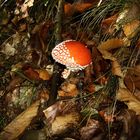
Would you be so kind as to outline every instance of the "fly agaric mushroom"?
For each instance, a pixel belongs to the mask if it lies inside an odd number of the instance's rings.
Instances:
[[[78,71],[84,69],[89,65],[93,62],[92,61],[91,54],[86,45],[78,41],[72,40],[68,40],[64,41],[57,45],[55,47],[52,51],[52,56],[55,61],[66,66],[67,70],[66,68],[62,74],[62,77],[66,79],[70,73],[70,71]]]

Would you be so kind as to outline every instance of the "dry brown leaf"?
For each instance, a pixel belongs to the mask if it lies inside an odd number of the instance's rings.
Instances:
[[[59,96],[62,97],[68,96],[73,97],[77,95],[78,94],[78,90],[75,84],[69,83],[65,83],[65,84],[61,86],[61,89],[63,90],[59,90],[58,93]]]
[[[28,127],[32,120],[37,114],[40,103],[40,101],[37,101],[33,104],[23,112],[19,115],[9,124],[8,124],[0,134],[0,140],[15,140],[18,136],[22,134],[24,130]]]
[[[21,85],[19,84],[23,82],[23,79],[21,77],[15,76],[9,83],[9,84],[6,88],[7,91],[14,90],[17,86]]]
[[[111,112],[110,115],[106,110],[103,110],[99,111],[100,116],[103,118],[106,123],[109,123],[114,121],[115,115],[114,116]]]
[[[106,41],[101,43],[98,47],[99,51],[102,50],[110,51],[111,50],[122,47],[123,45],[124,47],[124,41],[122,39],[112,38],[114,39],[109,39]]]
[[[140,24],[140,20],[134,20],[124,25],[123,28],[124,34],[125,34],[127,38],[131,39],[132,38],[136,35],[139,30]]]
[[[29,79],[34,80],[40,80],[40,78],[38,72],[36,72],[33,68],[29,67],[28,69],[24,71],[24,73]]]
[[[47,70],[43,69],[36,69],[38,70],[34,70],[38,72],[40,79],[45,80],[49,80],[50,78],[50,76]]]
[[[66,16],[71,16],[76,12],[80,12],[81,13],[85,11],[86,9],[90,8],[93,4],[92,3],[80,2],[76,2],[72,4],[68,3],[65,3],[64,7],[64,11]]]
[[[87,89],[90,93],[94,93],[95,91],[95,85],[91,83],[91,84],[88,85]]]
[[[118,100],[123,102],[127,105],[129,109],[135,111],[136,113],[136,115],[140,115],[140,100],[137,99],[128,89],[124,88],[120,88],[117,94],[117,98]]]
[[[140,38],[139,38],[136,45],[137,48],[140,49]]]
[[[73,4],[67,3],[65,4],[64,5],[64,12],[66,16],[72,16],[72,15],[74,11],[71,9],[73,8],[72,5]]]
[[[125,84],[130,91],[132,92],[136,90],[137,89],[139,89],[140,91],[140,65],[136,65],[135,67],[129,69],[126,75],[125,76],[124,80]]]
[[[29,7],[32,7],[34,2],[34,0],[25,0],[24,3],[21,4],[21,2],[17,1],[16,5],[17,4],[16,10],[15,8],[15,12],[16,16],[18,15],[19,20],[23,18],[24,18],[28,17],[28,13]]]
[[[17,54],[17,47],[22,40],[23,40],[23,36],[21,36],[18,32],[16,33],[11,36],[5,41],[4,42],[1,46],[0,49],[1,52],[5,54],[8,59],[9,56],[13,56]]]
[[[101,24],[102,29],[103,27],[103,32],[109,34],[113,34],[115,27],[114,25],[117,19],[118,15],[119,14],[116,14],[108,18],[103,20]]]
[[[94,137],[94,134],[96,135],[97,131],[97,129],[99,133],[99,128],[100,126],[98,121],[93,119],[89,119],[86,125],[87,126],[82,127],[80,130],[81,140],[94,140],[94,138],[96,139],[95,137],[97,136]]]
[[[49,92],[50,94],[49,90],[45,89],[42,89],[39,93],[39,98],[40,96],[41,100],[46,102],[47,100],[48,102],[49,96]]]
[[[73,6],[76,12],[77,11],[81,13],[84,12],[84,11],[92,6],[92,4],[90,3],[86,3],[82,2],[84,3],[80,2],[76,2],[78,3],[74,3]]]
[[[77,126],[80,119],[80,117],[79,113],[75,112],[71,112],[71,113],[65,115],[57,116],[53,122],[51,127],[51,131],[48,132],[47,130],[47,135],[48,133],[50,134],[51,132],[51,135],[56,135],[60,134],[65,133],[68,129],[73,128]]]
[[[113,74],[118,76],[121,77],[123,76],[121,69],[121,67],[117,60],[113,60],[115,61],[112,61],[112,69],[111,67],[112,71]]]
[[[24,23],[20,25],[19,30],[21,32],[25,31],[27,28],[27,24]]]
[[[57,102],[54,104],[48,107],[48,108],[43,111],[45,116],[49,123],[52,123],[56,117],[61,111],[62,113],[62,110],[63,102],[59,101],[60,102]]]
[[[99,83],[102,81],[101,78],[104,77],[101,75],[109,69],[109,63],[105,60],[103,58],[101,54],[97,48],[98,47],[93,47],[92,50],[92,57],[93,63],[92,61],[93,65],[93,68],[91,69],[94,69],[94,73],[93,73],[96,77],[96,79],[100,79],[99,81]],[[91,74],[88,76],[92,77]],[[85,74],[86,76],[86,72],[85,70]]]
[[[118,14],[116,14],[112,16],[103,20],[102,22],[102,26],[105,26],[110,27],[111,25],[111,24],[115,23],[116,19],[117,21]]]
[[[117,60],[112,54],[111,52],[108,52],[114,49],[119,48],[123,46],[124,46],[124,41],[121,39],[110,39],[105,42],[101,43],[98,47],[98,49],[102,55],[104,59],[108,59],[112,61],[112,73],[115,75],[122,77],[121,66],[120,66],[118,61]]]
[[[136,65],[134,68],[130,68],[130,70],[128,72],[129,74],[137,76],[140,76],[140,65]]]
[[[135,91],[136,88],[140,90],[140,76],[138,77],[137,77],[133,75],[128,75],[128,73],[125,77],[124,81],[126,86],[127,86],[127,87],[131,92]]]

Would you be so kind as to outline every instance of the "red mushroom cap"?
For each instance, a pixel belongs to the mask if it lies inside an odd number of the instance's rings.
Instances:
[[[91,53],[90,52],[86,46],[86,45],[78,41],[72,40],[67,40],[65,41],[64,41],[57,45],[56,46],[52,51],[52,56],[54,60],[55,58],[55,61],[64,65],[69,69],[73,71],[76,70],[81,70],[88,66],[88,65],[92,63]]]

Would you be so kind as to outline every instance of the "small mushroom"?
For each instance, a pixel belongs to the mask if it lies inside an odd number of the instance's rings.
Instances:
[[[68,40],[64,41],[57,45],[55,47],[52,51],[52,56],[55,61],[66,66],[67,70],[66,68],[62,74],[62,77],[66,79],[69,75],[71,70],[72,71],[77,71],[85,69],[86,67],[92,63],[91,53],[85,44],[82,43],[78,41],[72,40]]]

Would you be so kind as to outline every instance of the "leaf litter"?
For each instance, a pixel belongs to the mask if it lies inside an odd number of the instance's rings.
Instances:
[[[0,15],[2,15],[0,21],[0,84],[0,139],[5,140],[27,140],[32,139],[36,140],[55,139],[91,140],[98,139],[96,140],[110,139],[114,140],[123,139],[139,139],[140,111],[140,48],[140,30],[139,9],[140,5],[137,0],[131,1],[99,1],[95,0],[73,1],[66,0],[52,1],[51,0],[43,1],[26,0],[24,1],[4,1],[0,3]],[[68,39],[80,41],[86,44],[91,53],[92,60],[92,64],[83,70],[77,71],[71,71],[70,76],[66,79],[61,78],[61,74],[65,67],[57,63],[52,59],[51,52],[55,45],[63,41]],[[77,55],[81,54],[79,49]]]

